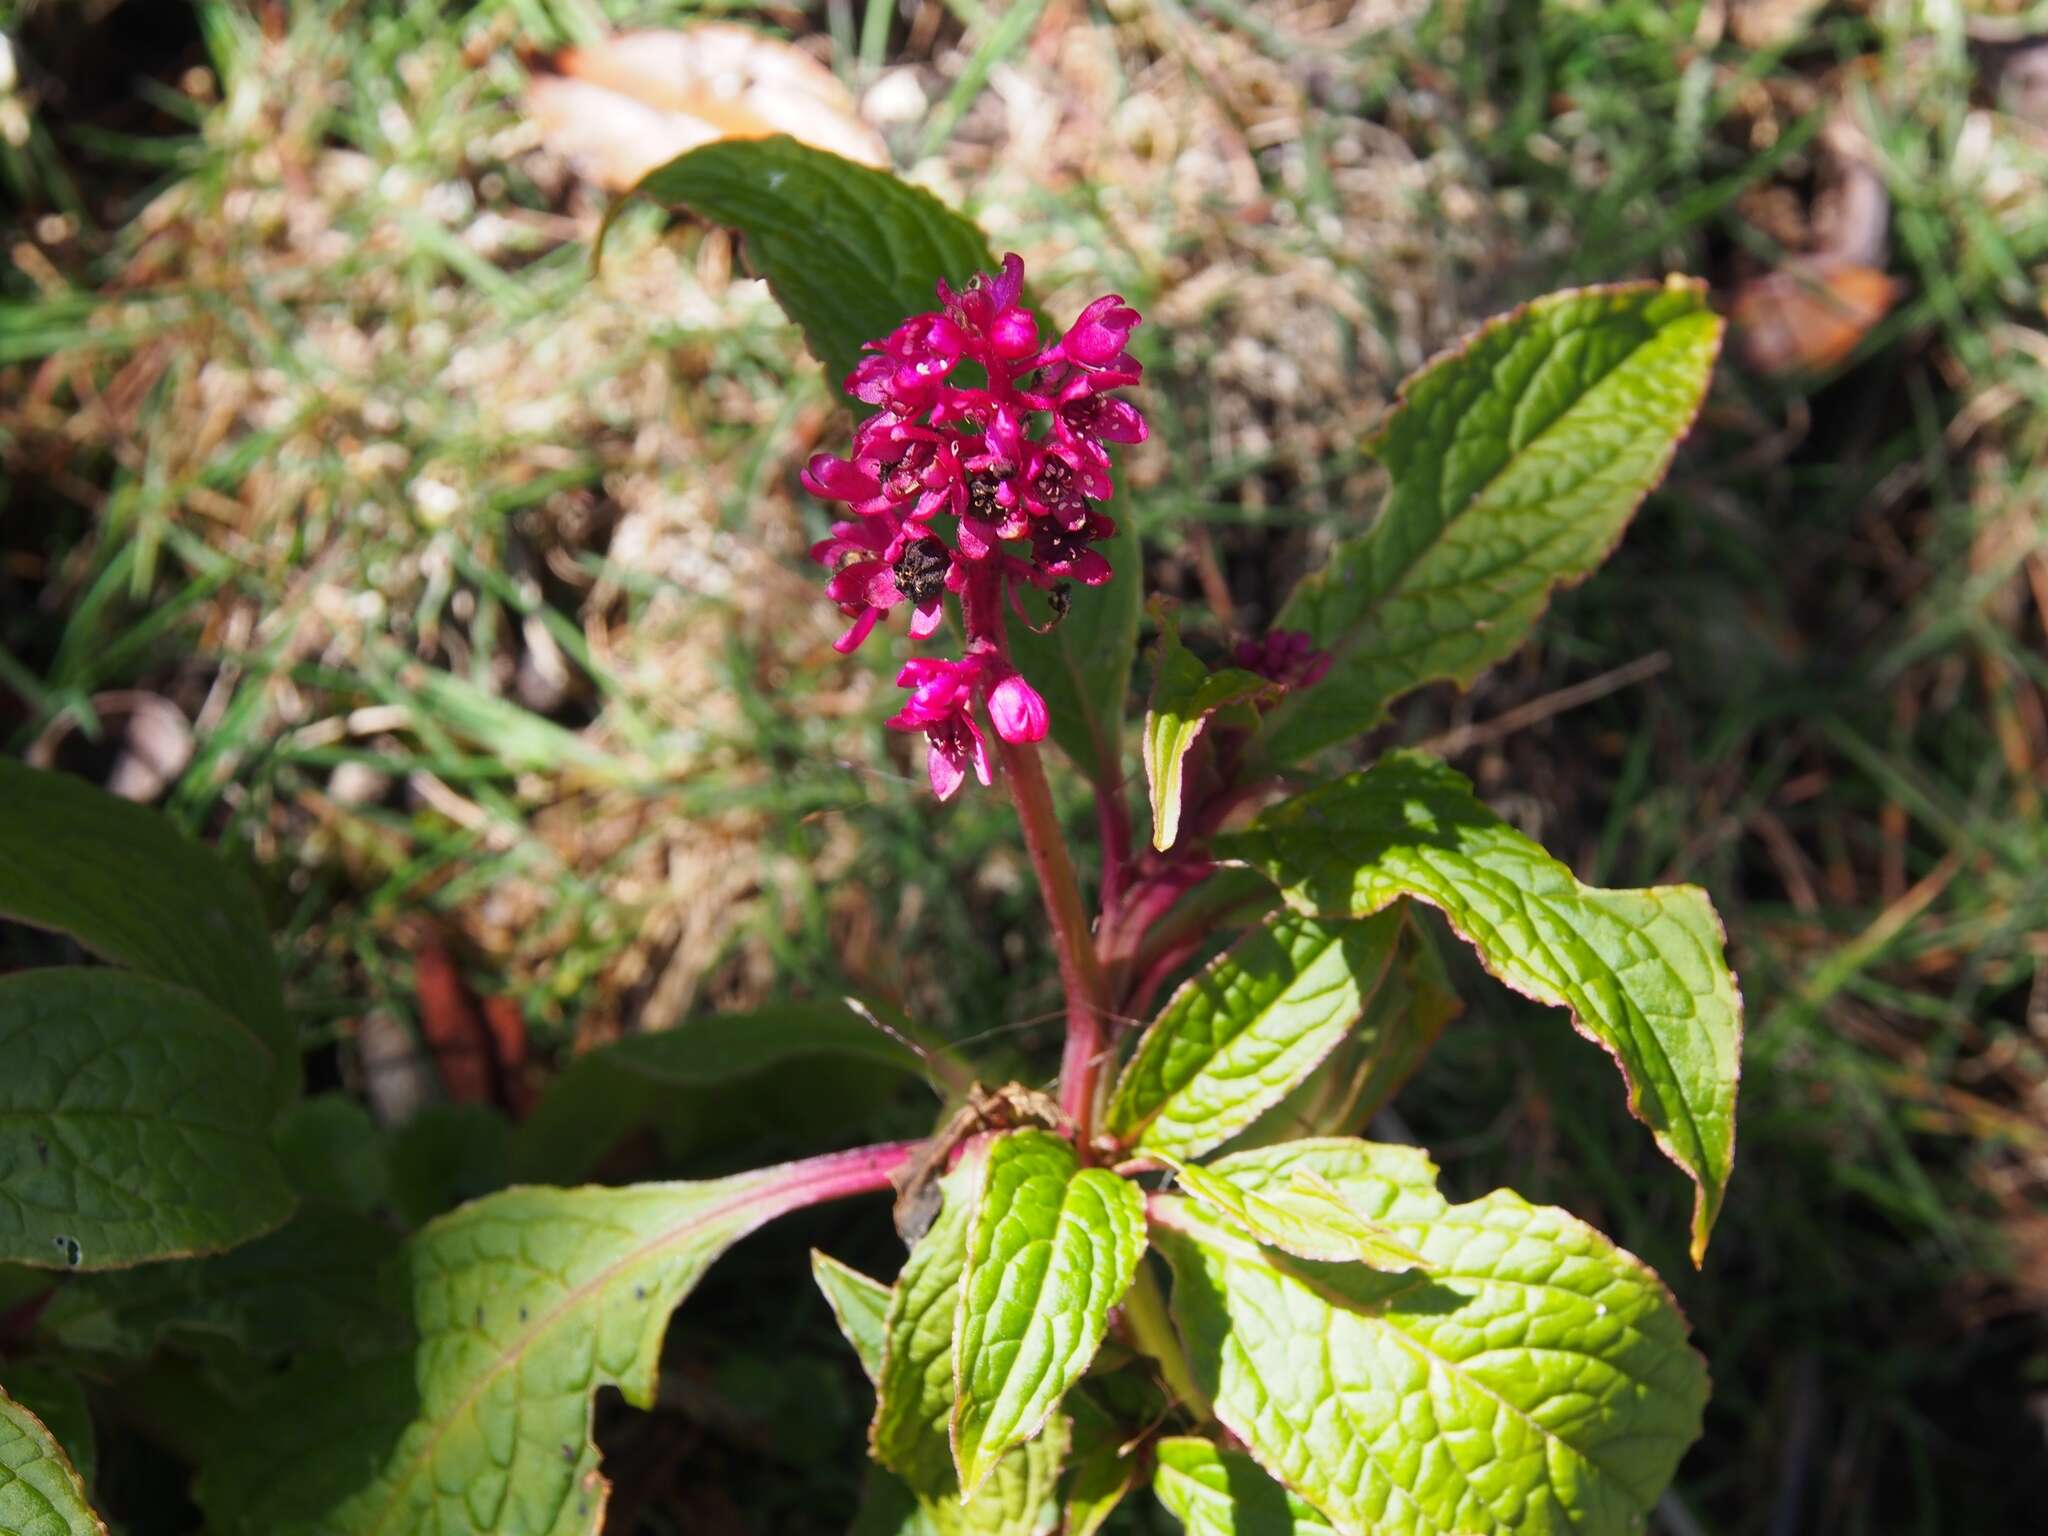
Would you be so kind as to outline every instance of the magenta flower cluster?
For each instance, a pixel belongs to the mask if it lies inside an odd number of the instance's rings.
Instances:
[[[908,605],[910,636],[921,641],[938,632],[948,592],[960,598],[967,643],[961,660],[912,659],[897,679],[912,697],[888,725],[927,734],[931,788],[944,800],[972,770],[983,785],[992,782],[986,744],[974,714],[978,702],[1002,741],[1021,744],[1043,739],[1048,725],[1045,702],[1007,660],[1003,613],[1023,584],[1064,594],[1068,582],[1100,586],[1113,572],[1098,546],[1117,526],[1098,506],[1113,495],[1108,444],[1143,442],[1147,424],[1133,405],[1111,392],[1139,381],[1142,370],[1126,348],[1140,317],[1115,294],[1092,301],[1059,339],[1041,348],[1036,320],[1022,302],[1023,261],[1010,253],[997,273],[977,275],[959,291],[938,283],[939,311],[913,317],[876,342],[845,381],[846,392],[876,410],[856,430],[851,457],[817,454],[801,476],[806,489],[849,510],[811,554],[831,572],[826,591],[850,622],[836,646],[844,653],[860,645],[889,610]]]

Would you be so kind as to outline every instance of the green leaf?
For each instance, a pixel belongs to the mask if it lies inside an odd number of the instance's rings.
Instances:
[[[718,142],[686,153],[647,174],[634,193],[733,229],[745,238],[747,260],[805,336],[835,388],[858,361],[863,342],[886,336],[910,316],[936,308],[935,284],[942,276],[955,286],[996,265],[979,227],[897,176],[779,137]]]
[[[1262,755],[1275,765],[1349,738],[1380,721],[1394,698],[1433,679],[1452,679],[1461,686],[1519,646],[1556,586],[1580,581],[1606,557],[1645,494],[1660,480],[1702,403],[1723,332],[1700,283],[1675,280],[1556,293],[1497,320],[1405,382],[1400,402],[1369,446],[1391,476],[1391,489],[1370,531],[1336,549],[1329,567],[1302,582],[1275,620],[1276,627],[1306,631],[1334,660],[1328,676],[1291,696],[1268,719]]]
[[[977,1492],[963,1502],[958,1495],[925,1502],[927,1512],[937,1536],[1051,1536],[1061,1517],[1059,1486],[1070,1438],[1067,1418],[1056,1413],[1034,1439],[999,1458]]]
[[[515,1133],[510,1155],[514,1176],[529,1179],[574,1179],[588,1176],[620,1141],[644,1124],[661,1123],[678,1108],[691,1119],[702,1119],[732,1099],[732,1085],[804,1059],[869,1064],[879,1071],[916,1075],[924,1065],[912,1051],[875,1028],[843,1003],[786,1003],[751,1013],[698,1018],[668,1030],[630,1036],[572,1059]]]
[[[1408,896],[1438,908],[1497,978],[1529,997],[1569,1009],[1576,1028],[1611,1052],[1627,1079],[1630,1108],[1697,1186],[1691,1247],[1696,1264],[1702,1255],[1732,1167],[1741,1028],[1741,999],[1724,957],[1723,929],[1704,891],[1690,885],[1607,891],[1582,885],[1559,863],[1476,801],[1464,776],[1421,754],[1397,752],[1373,767],[1267,810],[1249,830],[1217,839],[1218,856],[1245,861],[1273,877],[1295,910],[1326,916],[1364,916]]]
[[[1180,640],[1177,623],[1162,605],[1159,611],[1162,632],[1158,650],[1152,694],[1144,725],[1144,758],[1150,791],[1155,850],[1168,851],[1177,840],[1183,793],[1183,762],[1212,715],[1233,705],[1243,705],[1275,691],[1271,681],[1242,668],[1226,668],[1211,672]]]
[[[902,1477],[920,1497],[957,1497],[958,1487],[948,1435],[954,1395],[953,1374],[954,1341],[968,1233],[987,1159],[987,1143],[973,1144],[941,1182],[942,1204],[937,1218],[913,1248],[895,1284],[885,1326],[885,1348],[869,1442],[876,1460]]]
[[[943,1202],[937,1219],[913,1248],[892,1292],[870,1441],[875,1458],[906,1483],[929,1530],[941,1536],[1041,1536],[1058,1522],[1057,1482],[1067,1445],[1066,1420],[1056,1417],[1037,1438],[1003,1456],[977,1492],[963,1501],[948,1438],[954,1399],[954,1343],[967,1255],[967,1240],[988,1161],[988,1143],[975,1142],[941,1183]]]
[[[278,1154],[293,1187],[300,1197],[367,1214],[383,1206],[390,1196],[389,1150],[384,1135],[361,1104],[341,1092],[319,1094],[288,1107],[278,1122],[275,1135]]]
[[[953,1450],[961,1486],[971,1495],[1006,1450],[1035,1436],[1093,1359],[1106,1331],[1109,1311],[1128,1289],[1145,1246],[1144,1197],[1135,1185],[1102,1168],[1082,1169],[1072,1144],[1044,1130],[1021,1130],[997,1136],[988,1154],[986,1173],[967,1239],[954,1358],[955,1399],[951,1416]]]
[[[76,1375],[59,1365],[39,1360],[9,1360],[0,1383],[8,1397],[39,1419],[69,1460],[88,1496],[92,1492],[97,1470],[97,1435],[87,1397]],[[5,1518],[0,1516],[0,1529],[5,1529]]]
[[[21,1404],[0,1393],[0,1536],[107,1536],[107,1528],[89,1506],[84,1485],[62,1449],[39,1418]]]
[[[606,1491],[590,1433],[593,1393],[613,1385],[635,1406],[651,1405],[668,1316],[725,1248],[772,1218],[839,1191],[874,1155],[866,1149],[707,1182],[573,1189],[518,1188],[485,1198],[435,1222],[410,1239],[397,1264],[418,1343],[398,1356],[361,1362],[315,1359],[251,1405],[249,1423],[229,1453],[204,1469],[197,1488],[201,1505],[225,1536],[592,1536],[600,1527]]]
[[[390,1349],[411,1337],[404,1310],[376,1282],[378,1271],[400,1242],[386,1225],[344,1208],[309,1203],[285,1227],[225,1254],[191,1263],[151,1265],[114,1273],[80,1277],[60,1289],[39,1317],[40,1333],[65,1349],[142,1359],[170,1338],[227,1340],[261,1359],[273,1360],[317,1341],[353,1354]]]
[[[1104,1120],[1105,1131],[1139,1151],[1194,1157],[1237,1134],[1308,1076],[1353,1027],[1390,966],[1403,921],[1397,913],[1363,922],[1323,922],[1284,913],[1251,931],[1181,987],[1145,1032],[1115,1088]]]
[[[1012,660],[1047,702],[1052,738],[1099,788],[1120,789],[1122,782],[1122,726],[1132,661],[1135,653],[1143,600],[1143,553],[1134,522],[1125,515],[1116,534],[1096,547],[1112,563],[1112,579],[1098,587],[1075,587],[1068,612],[1055,623],[1045,595],[1031,588],[1018,596],[1031,624],[1050,631],[1039,634],[1023,624],[1012,624],[1009,637]]]
[[[1129,1432],[1081,1390],[1070,1392],[1063,1406],[1071,1425],[1071,1444],[1067,1483],[1062,1499],[1062,1536],[1094,1536],[1130,1491],[1139,1473],[1140,1458],[1132,1452]]]
[[[1232,1179],[1228,1159],[1209,1169],[1156,1154],[1172,1169],[1179,1184],[1194,1198],[1255,1242],[1271,1245],[1298,1257],[1327,1262],[1359,1262],[1381,1269],[1431,1268],[1427,1258],[1394,1234],[1363,1216],[1326,1180],[1310,1168],[1296,1168],[1286,1182]]]
[[[1208,1440],[1195,1437],[1169,1437],[1157,1442],[1153,1488],[1163,1505],[1183,1523],[1188,1536],[1332,1536],[1331,1526],[1313,1507],[1272,1480],[1247,1455],[1223,1451]]]
[[[249,882],[212,852],[187,838],[165,817],[72,778],[0,758],[0,916],[67,933],[88,949],[113,962],[189,988],[216,1004],[266,1046],[279,1100],[297,1091],[300,1069],[297,1034],[285,1009],[278,967],[260,902]]]
[[[1265,1114],[1239,1138],[1240,1144],[1259,1146],[1310,1135],[1352,1135],[1362,1132],[1408,1078],[1463,1004],[1450,989],[1440,954],[1412,912],[1403,927],[1398,956],[1369,1002],[1358,1026],[1317,1071]]]
[[[0,977],[0,1057],[10,1069],[0,1080],[0,1113],[12,1130],[0,1143],[0,1258],[43,1267],[109,1269],[156,1259],[222,1251],[281,1225],[294,1201],[267,1136],[273,1083],[270,1058],[252,1034],[197,993],[128,971],[51,968]]]
[[[203,1528],[213,1536],[334,1536],[349,1528],[339,1517],[364,1523],[349,1503],[395,1455],[401,1438],[421,1410],[413,1344],[375,1355],[352,1359],[330,1350],[315,1350],[264,1387],[219,1403],[195,1391],[193,1380],[172,1382],[173,1404],[157,1403],[159,1411],[178,1412],[177,1427],[189,1433],[201,1465],[192,1496],[209,1518]],[[383,1536],[452,1536],[464,1526],[408,1525],[394,1520]]]
[[[839,1329],[856,1354],[871,1383],[879,1379],[883,1359],[886,1323],[892,1288],[857,1271],[818,1250],[811,1251],[812,1275],[831,1309]]]
[[[510,1182],[509,1155],[510,1122],[494,1106],[478,1103],[436,1103],[426,1105],[394,1133],[389,1150],[389,1193],[393,1207],[406,1226],[420,1226],[470,1200],[499,1191]]]
[[[1320,1509],[1340,1536],[1436,1536],[1440,1533],[1601,1536],[1637,1531],[1698,1431],[1708,1383],[1675,1303],[1648,1268],[1560,1210],[1533,1207],[1507,1190],[1452,1207],[1434,1190],[1432,1166],[1413,1149],[1332,1140],[1298,1143],[1225,1160],[1234,1176],[1281,1185],[1305,1168],[1326,1180],[1350,1203],[1426,1255],[1435,1269],[1391,1274],[1357,1265],[1308,1264],[1255,1246],[1177,1198],[1155,1203],[1155,1239],[1174,1270],[1173,1311],[1198,1382],[1212,1395],[1217,1415],[1268,1471]]]

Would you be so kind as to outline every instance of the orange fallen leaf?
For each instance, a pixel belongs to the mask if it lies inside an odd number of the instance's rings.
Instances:
[[[805,143],[867,165],[887,166],[888,149],[874,129],[860,119],[854,98],[831,71],[788,42],[730,23],[709,22],[677,30],[646,29],[621,33],[591,46],[568,49],[535,63],[526,94],[526,112],[539,125],[545,143],[569,160],[585,178],[610,191],[627,191],[647,173],[679,154],[717,140],[787,134]]]
[[[1778,270],[1747,281],[1737,291],[1731,311],[1745,359],[1758,372],[1775,375],[1826,372],[1844,361],[1867,333],[1896,304],[1901,286],[1881,269],[1829,257],[1796,257]]]

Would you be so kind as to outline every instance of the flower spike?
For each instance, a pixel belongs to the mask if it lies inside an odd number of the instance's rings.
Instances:
[[[1139,382],[1143,371],[1127,349],[1140,315],[1117,295],[1098,297],[1053,344],[1040,348],[1038,322],[1024,301],[1024,264],[1014,253],[956,289],[942,279],[935,288],[940,309],[908,318],[887,336],[872,341],[843,385],[851,397],[875,409],[857,428],[850,457],[816,454],[800,477],[805,489],[848,510],[810,554],[830,572],[825,589],[849,622],[835,647],[847,653],[861,645],[890,611],[908,605],[912,639],[929,639],[942,625],[946,593],[982,595],[967,605],[968,654],[958,662],[913,658],[898,678],[913,697],[887,724],[928,735],[932,789],[942,799],[950,798],[971,770],[985,786],[992,778],[977,703],[1003,742],[1041,741],[1049,728],[1046,702],[1005,659],[1002,610],[1026,584],[1065,595],[1068,583],[1099,587],[1114,573],[1098,546],[1116,533],[1116,522],[1097,508],[1114,493],[1109,445],[1144,442],[1148,428],[1138,408],[1111,391]]]

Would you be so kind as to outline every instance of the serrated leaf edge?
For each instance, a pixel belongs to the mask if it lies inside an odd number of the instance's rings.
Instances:
[[[1185,1205],[1178,1197],[1153,1195],[1147,1204],[1151,1222],[1189,1242],[1220,1248],[1243,1261],[1267,1262],[1333,1308],[1370,1320],[1372,1312],[1320,1285],[1287,1259],[1269,1260],[1253,1242],[1203,1222],[1186,1220],[1174,1207]],[[1458,1379],[1535,1432],[1546,1445],[1562,1447],[1572,1458],[1619,1482],[1613,1473],[1563,1441],[1526,1412],[1471,1378],[1457,1363],[1446,1359],[1391,1325],[1383,1332],[1427,1367]],[[1594,1232],[1620,1261],[1646,1279],[1691,1337],[1691,1324],[1668,1286],[1649,1264],[1559,1206],[1533,1204],[1513,1190],[1502,1187],[1478,1198],[1508,1197],[1532,1213],[1559,1218]],[[1238,1420],[1220,1403],[1213,1404],[1217,1419],[1241,1442],[1246,1453],[1278,1483],[1321,1510],[1312,1495],[1296,1486],[1259,1451],[1252,1423]],[[1711,1397],[1712,1378],[1709,1363],[1698,1349],[1687,1342],[1680,1347],[1697,1362],[1702,1375],[1703,1401]],[[1433,1525],[1399,1478],[1387,1474],[1388,1486],[1413,1508],[1419,1521]],[[1436,1218],[1428,1225],[1453,1230],[1494,1231],[1482,1224]],[[1368,1460],[1379,1461],[1365,1436],[1356,1438]],[[1441,1536],[1484,1536],[1480,1534],[1436,1527]],[[1427,1272],[1416,1272],[1417,1283],[1429,1283]],[[1343,1530],[1335,1517],[1325,1515],[1334,1529]],[[1512,1283],[1489,1278],[1485,1283]]]
[[[1700,296],[1704,307],[1689,317],[1705,321],[1709,338],[1706,359],[1709,381],[1725,340],[1726,321],[1704,303],[1708,290],[1704,280],[1673,274],[1662,280],[1638,280],[1565,288],[1527,301],[1482,323],[1462,338],[1436,353],[1402,380],[1387,414],[1360,446],[1375,456],[1396,415],[1410,406],[1410,389],[1438,368],[1461,359],[1492,332],[1516,323],[1539,308],[1576,299],[1683,291]],[[1636,512],[1664,480],[1679,449],[1690,435],[1706,402],[1708,387],[1703,385],[1691,411],[1674,427],[1643,488],[1619,520],[1615,535],[1589,560],[1584,572],[1560,574],[1544,580],[1527,620],[1532,633],[1558,593],[1582,585],[1608,561],[1627,534]],[[1462,695],[1479,676],[1506,659],[1505,655],[1423,681],[1449,681]],[[1285,701],[1268,717],[1260,733],[1262,740],[1274,737],[1293,712]],[[1386,718],[1392,698],[1381,701],[1379,716],[1353,731],[1354,736]],[[1331,647],[1334,661],[1340,664],[1351,647],[1347,638]],[[1378,521],[1356,537],[1368,538]],[[1498,474],[1481,487],[1480,496],[1493,484]],[[1295,593],[1291,591],[1282,606],[1292,605]]]
[[[1061,1402],[1074,1383],[1070,1381],[1051,1398],[1047,1408],[1034,1419],[1025,1421],[1005,1440],[979,1446],[983,1463],[971,1480],[960,1454],[960,1424],[966,1400],[960,1346],[974,1264],[973,1228],[980,1218],[991,1157],[985,1159],[976,1185],[974,1206],[958,1288],[953,1333],[953,1373],[954,1403],[948,1418],[948,1436],[963,1504],[972,1499],[1006,1452],[1033,1440],[1060,1409]],[[1082,1179],[1092,1174],[1111,1180],[1119,1193],[1116,1199],[1126,1199],[1125,1191],[1137,1198],[1135,1239],[1122,1281],[1112,1287],[1111,1297],[1104,1309],[1104,1332],[1097,1337],[1091,1355],[1100,1349],[1109,1314],[1128,1291],[1149,1244],[1143,1192],[1109,1168],[1077,1167],[1063,1194],[1054,1232],[1063,1223],[1069,1197]]]

